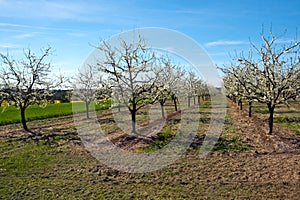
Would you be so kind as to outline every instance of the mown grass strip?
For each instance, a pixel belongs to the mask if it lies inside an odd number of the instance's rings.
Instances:
[[[69,115],[73,113],[72,108],[72,103],[62,103],[58,104],[48,104],[45,108],[41,107],[38,105],[32,105],[27,108],[26,113],[26,117],[27,121],[31,121],[39,119],[43,119],[62,116]],[[9,106],[11,107],[3,108],[5,107],[0,107],[0,125],[4,125],[9,124],[16,123],[20,122],[21,119],[20,114],[20,110],[13,106]],[[107,109],[111,106],[111,101],[109,100],[105,100],[107,101],[103,101],[99,104],[90,103],[90,109],[101,110]],[[80,104],[84,104],[84,102],[75,102],[73,103]],[[84,112],[85,111],[84,106],[82,106],[82,110],[78,110]]]

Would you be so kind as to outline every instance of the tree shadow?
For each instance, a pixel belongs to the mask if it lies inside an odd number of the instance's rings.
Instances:
[[[13,139],[15,141],[28,142],[32,141],[37,144],[57,144],[58,141],[63,140],[78,140],[79,142],[80,138],[78,137],[78,133],[75,131],[69,131],[65,133],[58,132],[60,133],[57,133],[44,134],[38,133],[38,134],[35,132],[30,132],[31,134],[16,138],[10,138]]]

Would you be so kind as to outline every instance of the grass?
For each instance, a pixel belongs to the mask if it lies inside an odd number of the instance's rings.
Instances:
[[[249,150],[252,148],[250,145],[244,143],[240,138],[236,132],[235,126],[229,116],[227,116],[225,122],[225,126],[223,131],[219,139],[215,145],[212,151],[231,152],[239,152]],[[178,124],[181,121],[177,121],[177,122],[173,124],[171,123],[167,125],[157,137],[152,144],[148,146],[143,149],[144,152],[154,152],[162,148],[169,143],[174,136],[174,133]],[[211,106],[209,100],[200,106],[199,110],[201,114],[200,117],[200,123],[199,125],[200,129],[198,135],[194,140],[189,149],[189,151],[199,151],[202,144],[203,137],[200,136],[203,135],[203,129],[208,126],[207,122],[210,117],[209,113]]]
[[[250,150],[252,147],[244,143],[240,140],[240,137],[236,136],[231,138],[220,137],[215,146],[213,150],[215,151],[228,152],[240,152],[248,150]]]
[[[93,160],[93,158],[86,156],[80,156],[70,155],[69,149],[58,149],[58,142],[63,138],[57,139],[51,142],[45,141],[41,141],[37,144],[32,141],[29,141],[25,143],[20,141],[1,141],[0,169],[1,177],[0,196],[5,199],[19,199],[20,197],[28,199],[54,199],[56,198],[65,199],[78,196],[78,190],[76,193],[76,187],[73,182],[66,177],[70,174],[69,178],[75,178],[78,173],[77,169],[71,173],[64,171],[67,166],[70,170],[72,165],[76,166],[81,163],[85,163]],[[72,191],[71,194],[66,194],[61,188],[68,184],[75,188],[68,187],[69,191]],[[64,170],[63,175],[60,170]]]
[[[38,119],[46,119],[46,118],[62,116],[69,115],[73,113],[72,108],[72,103],[62,103],[58,104],[48,104],[45,108],[41,107],[38,105],[32,105],[27,108],[25,112],[26,112],[26,117],[27,121],[32,121]],[[20,122],[21,119],[20,114],[20,110],[13,106],[9,106],[11,107],[3,108],[5,107],[0,107],[0,125],[4,125],[9,124],[16,123]],[[96,110],[108,109],[110,106],[110,100],[106,100],[108,101],[102,101],[102,103],[100,104],[96,104],[91,103],[89,107],[90,107],[91,111],[95,107]],[[76,104],[83,104],[83,102],[73,102]],[[85,111],[85,109],[83,105],[80,111]]]
[[[104,165],[93,158],[90,154],[81,150],[79,146],[60,145],[61,142],[65,142],[70,138],[61,136],[59,138],[55,138],[50,142],[41,140],[37,143],[30,141],[26,142],[14,139],[0,139],[0,172],[1,176],[0,183],[0,195],[2,199],[237,199],[241,198],[248,199],[267,199],[269,198],[276,199],[274,195],[281,194],[277,199],[286,197],[282,192],[278,193],[278,187],[282,189],[286,188],[277,183],[273,184],[258,181],[241,181],[243,177],[260,172],[251,170],[254,162],[260,162],[262,161],[250,160],[241,161],[236,158],[211,156],[203,160],[196,156],[188,155],[180,159],[173,164],[158,171],[142,174],[130,174],[117,171],[108,168]],[[292,189],[296,191],[296,185],[291,185]]]
[[[299,155],[280,156],[284,154],[257,155],[243,154],[243,153],[231,156],[220,154],[212,154],[200,160],[196,152],[190,151],[176,162],[157,171],[140,174],[129,174],[111,169],[95,159],[83,148],[73,129],[64,127],[55,129],[55,136],[45,139],[41,137],[38,141],[26,140],[19,138],[0,138],[0,199],[298,199],[299,184],[297,180]],[[227,117],[224,131],[216,147],[215,151],[243,151],[244,147],[230,118]],[[176,123],[168,124],[156,140],[168,143],[172,133],[172,129]],[[206,128],[209,114],[203,114],[201,124]],[[210,109],[209,102],[199,109],[204,113]],[[157,142],[155,147],[160,148],[163,144]]]
[[[236,128],[230,116],[227,115],[225,119],[225,122],[223,130],[221,135],[214,147],[213,151],[228,152],[241,152],[245,151],[250,150],[253,148],[252,146],[243,142],[240,137],[236,130]]]
[[[154,152],[158,150],[158,149],[162,149],[165,146],[170,143],[170,142],[174,137],[177,131],[176,130],[178,129],[178,125],[180,125],[180,118],[174,118],[176,119],[172,119],[161,131],[157,136],[153,142],[153,143],[148,146],[141,149],[138,149],[139,153],[140,151],[145,152]],[[200,106],[200,112],[204,112],[203,113],[210,110],[210,102],[206,102]],[[199,116],[201,117],[199,121],[200,121],[199,128],[204,128],[203,124],[201,120],[203,118],[207,118],[207,114],[203,114]],[[199,112],[194,112],[197,113]],[[195,144],[190,144],[193,145]]]
[[[139,149],[136,151],[143,152],[153,152],[157,151],[157,150],[162,148],[170,142],[174,135],[174,130],[175,126],[169,125],[165,127],[164,128],[161,133],[159,133],[157,137],[152,144],[142,149],[143,150]]]

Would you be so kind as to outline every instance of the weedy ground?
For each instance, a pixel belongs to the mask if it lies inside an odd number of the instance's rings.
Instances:
[[[43,135],[31,139],[21,128],[19,124],[0,126],[0,199],[295,199],[299,199],[300,179],[300,140],[298,135],[279,121],[275,124],[273,136],[267,133],[266,115],[258,112],[251,118],[247,118],[247,111],[239,111],[236,105],[228,102],[224,129],[219,140],[210,154],[203,158],[199,158],[199,148],[209,126],[210,114],[210,104],[207,102],[200,107],[199,131],[187,153],[174,163],[159,170],[147,173],[136,174],[121,172],[110,168],[95,159],[83,146],[73,124],[72,116],[67,116],[33,121],[28,123],[33,130],[40,131]],[[124,149],[141,153],[154,151],[161,148],[171,140],[174,132],[179,128],[180,116],[175,114],[168,119],[163,129],[149,142],[129,140],[125,140],[111,114],[108,110],[98,111],[99,121],[103,130],[118,144],[125,141]],[[148,123],[147,108],[139,114],[139,124],[144,125]],[[166,107],[169,116],[173,113],[172,106]],[[299,115],[297,108],[293,116]],[[289,118],[290,113],[286,111],[286,117]]]

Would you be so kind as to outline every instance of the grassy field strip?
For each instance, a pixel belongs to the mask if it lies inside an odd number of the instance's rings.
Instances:
[[[69,115],[73,113],[72,107],[72,103],[62,103],[58,104],[49,104],[44,108],[43,108],[38,105],[32,105],[28,107],[26,111],[26,115],[27,121],[31,121],[39,119],[43,119],[62,116]],[[0,125],[4,125],[9,124],[20,122],[20,112],[17,108],[13,106],[10,106],[6,108],[0,106]],[[108,102],[103,102],[103,104],[95,104],[91,103],[89,106],[91,111],[95,109],[96,111],[99,110],[108,109],[110,106],[110,101],[106,101]],[[83,107],[78,111],[84,112],[86,107],[82,106],[80,106]],[[73,102],[76,104],[85,104],[82,102]]]
[[[22,145],[16,146],[11,149],[7,151],[1,152],[0,155],[6,155],[14,151],[15,152],[20,150],[24,148],[25,148],[26,144],[24,144]],[[1,149],[3,148],[1,147],[0,147]]]
[[[28,126],[34,131],[41,132],[39,131],[45,132],[49,129],[53,130],[53,131],[57,128],[65,127],[74,128],[74,124],[73,115],[69,115],[65,116],[62,116],[53,118],[41,119],[28,122]],[[14,137],[15,133],[18,132],[23,132],[23,130],[20,123],[18,124],[12,124],[0,126],[0,136],[4,137],[6,136],[10,136]],[[110,112],[110,110],[96,110],[97,116],[102,117],[102,115],[107,115],[107,112]]]

